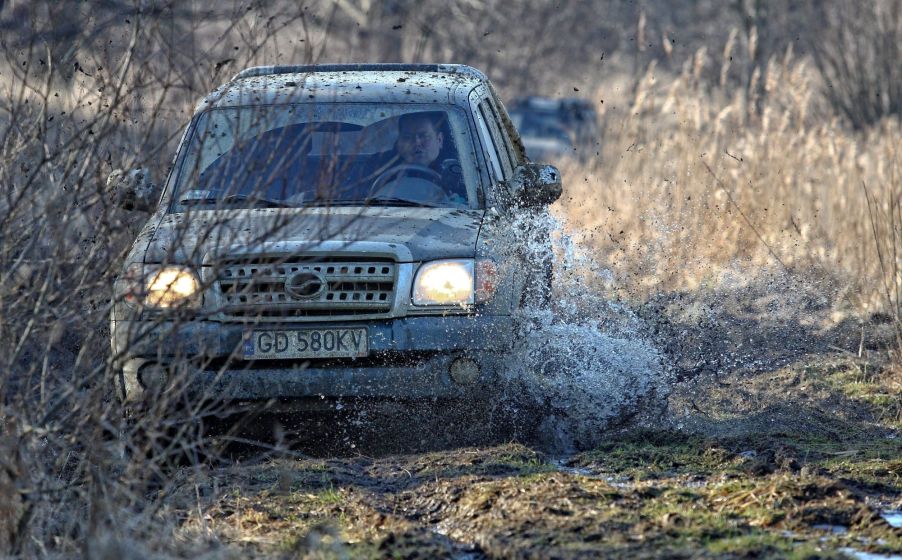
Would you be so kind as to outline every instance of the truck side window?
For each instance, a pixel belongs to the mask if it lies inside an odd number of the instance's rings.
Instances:
[[[488,107],[490,111],[494,121],[500,132],[504,146],[511,164],[514,168],[518,165],[516,153],[511,143],[511,140],[507,133],[499,112],[493,100],[489,99]]]
[[[497,121],[492,114],[487,100],[483,100],[478,107],[480,115],[487,124],[490,131],[493,145],[501,164],[504,179],[510,178],[513,171],[513,166],[508,152],[503,142],[501,132],[498,126]]]
[[[499,161],[499,153],[495,144],[495,140],[489,129],[487,122],[482,113],[481,108],[474,113],[474,115],[479,131],[479,135],[484,146],[486,156],[490,164],[492,179],[497,182],[502,181],[504,177],[501,165]]]

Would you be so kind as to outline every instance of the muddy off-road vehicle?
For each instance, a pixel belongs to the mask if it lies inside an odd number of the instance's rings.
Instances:
[[[116,391],[126,403],[138,403],[176,391],[202,399],[241,403],[277,402],[301,407],[322,400],[384,398],[461,398],[476,392],[490,399],[504,353],[511,345],[517,309],[526,302],[547,299],[550,280],[547,231],[540,226],[547,206],[561,195],[561,177],[554,167],[529,163],[513,124],[486,77],[478,70],[462,65],[361,65],[274,66],[247,68],[201,101],[179,146],[169,177],[159,189],[139,171],[111,175],[111,188],[123,206],[153,213],[129,251],[122,273],[115,284],[111,324],[113,358],[119,372]]]

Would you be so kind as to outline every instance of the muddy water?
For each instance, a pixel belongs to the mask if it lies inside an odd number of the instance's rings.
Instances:
[[[519,329],[517,340],[506,360],[505,397],[541,416],[536,433],[536,443],[547,452],[564,454],[592,446],[609,427],[635,413],[641,405],[647,407],[663,401],[671,380],[664,356],[657,347],[645,322],[625,305],[611,300],[603,286],[614,281],[610,273],[597,264],[566,232],[566,225],[560,219],[548,216],[542,223],[523,225],[527,232],[532,227],[551,233],[554,243],[554,279],[550,301],[526,306],[516,318]],[[545,247],[538,242],[529,249],[537,261]],[[515,243],[527,238],[542,239],[539,235],[520,235]]]
[[[535,443],[547,452],[559,455],[590,447],[609,429],[632,418],[649,419],[658,424],[665,419],[663,409],[672,385],[702,375],[717,376],[737,371],[757,372],[776,369],[809,354],[845,352],[852,354],[878,347],[887,336],[878,325],[863,329],[857,321],[845,318],[841,311],[843,292],[840,282],[808,270],[799,275],[780,267],[750,271],[728,271],[713,279],[710,287],[691,293],[663,294],[645,302],[620,302],[614,295],[630,281],[618,278],[595,260],[590,252],[567,233],[570,229],[563,218],[533,216],[514,227],[510,245],[521,252],[524,239],[534,239],[525,249],[534,261],[540,261],[546,248],[539,240],[549,233],[554,241],[554,286],[550,302],[526,307],[517,318],[521,333],[507,360],[505,399],[517,406],[525,406],[542,418]],[[681,420],[671,414],[666,419],[670,426],[680,428]]]
[[[490,410],[435,411],[427,404],[415,410],[393,405],[382,411],[357,411],[345,422],[326,421],[334,428],[322,438],[326,443],[314,446],[325,454],[370,452],[375,454],[419,452],[465,445],[491,445],[494,426],[511,420],[527,427],[512,436],[550,455],[566,459],[571,453],[590,448],[613,428],[627,422],[682,430],[687,423],[667,399],[675,384],[706,376],[714,378],[737,371],[770,371],[808,354],[842,351],[853,353],[881,343],[877,328],[868,327],[867,333],[853,321],[836,321],[835,302],[841,299],[839,285],[824,278],[799,278],[782,269],[762,270],[747,279],[737,271],[698,293],[665,294],[643,303],[618,301],[613,294],[628,283],[599,264],[590,252],[566,232],[570,229],[563,218],[529,216],[513,226],[494,249],[498,254],[538,263],[547,258],[548,247],[541,239],[553,238],[553,288],[549,300],[526,305],[514,319],[518,329],[497,394],[492,394]],[[305,420],[297,422],[297,434],[311,433]]]
[[[839,550],[857,560],[902,560],[902,555],[885,555],[860,551],[850,548],[842,548]]]

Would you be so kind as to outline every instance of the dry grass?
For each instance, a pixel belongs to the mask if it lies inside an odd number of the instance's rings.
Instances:
[[[765,269],[789,269],[813,280],[828,276],[841,279],[848,287],[842,298],[845,309],[888,312],[884,282],[895,283],[891,271],[880,267],[864,189],[866,185],[877,213],[877,237],[889,253],[890,207],[898,198],[899,122],[891,119],[866,132],[853,132],[829,114],[816,92],[815,74],[807,63],[791,56],[770,60],[761,77],[766,95],[760,114],[746,109],[754,105],[743,97],[743,90],[723,83],[711,87],[704,75],[717,70],[725,77],[730,65],[728,47],[721,62],[712,61],[702,50],[676,76],[651,68],[637,80],[633,93],[620,82],[601,87],[596,98],[603,101],[605,131],[599,156],[587,165],[563,165],[567,189],[560,207],[574,234],[593,249],[603,265],[609,267],[629,295],[642,299],[663,290],[693,290],[751,277]]]

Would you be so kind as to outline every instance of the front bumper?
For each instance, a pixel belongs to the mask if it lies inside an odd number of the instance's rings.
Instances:
[[[275,399],[336,398],[394,398],[403,399],[463,397],[496,381],[502,364],[502,356],[511,346],[513,326],[511,316],[471,315],[458,316],[405,317],[396,319],[318,323],[305,323],[297,327],[367,327],[369,356],[360,358],[277,361],[273,360],[244,360],[241,350],[246,331],[268,328],[260,324],[251,326],[210,321],[158,322],[140,321],[112,321],[113,352],[122,365],[117,390],[124,400],[134,402],[143,400],[152,393],[142,382],[141,369],[161,365],[170,375],[164,390],[186,390],[193,398],[232,401],[251,401]],[[462,383],[453,379],[449,372],[452,362],[466,357],[479,367],[479,376],[470,382]],[[286,325],[274,325],[270,328],[289,329]]]

